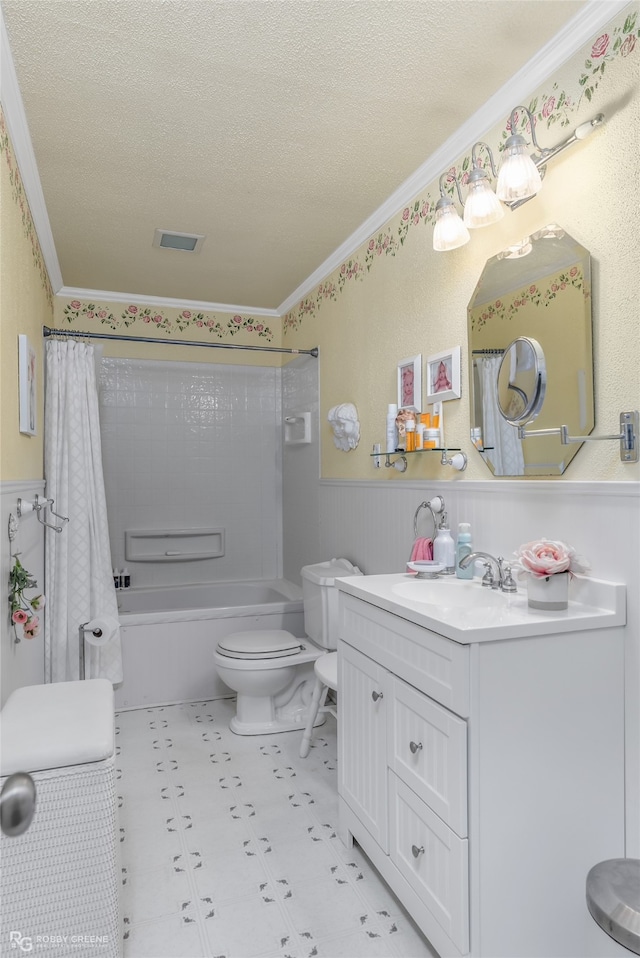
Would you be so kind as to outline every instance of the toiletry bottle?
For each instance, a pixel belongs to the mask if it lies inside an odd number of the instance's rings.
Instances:
[[[386,453],[392,453],[396,451],[397,445],[396,417],[398,410],[397,404],[390,403],[388,406],[388,411],[386,421]]]
[[[438,532],[433,544],[434,561],[444,564],[445,568],[443,574],[454,574],[455,570],[455,543],[451,536],[446,513],[443,513]]]
[[[120,574],[118,570],[117,569],[113,569],[113,576],[114,586],[117,591],[120,587]]]
[[[439,436],[437,442],[438,447],[445,447],[444,434],[443,402],[439,401],[432,404],[431,421],[432,428],[438,429]]]
[[[414,452],[416,447],[415,420],[414,419],[407,419],[405,424],[406,436],[406,452]]]
[[[458,528],[458,533],[456,545],[456,565],[455,572],[457,577],[461,579],[472,579],[474,570],[472,562],[464,569],[459,568],[459,561],[472,552],[471,528],[469,523],[459,523]]]
[[[124,567],[121,575],[120,582],[121,588],[127,589],[130,588],[130,575],[128,569]]]

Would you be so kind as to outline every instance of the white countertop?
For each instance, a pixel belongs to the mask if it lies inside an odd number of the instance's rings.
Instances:
[[[626,625],[626,585],[576,575],[569,584],[569,608],[563,611],[542,611],[528,607],[526,584],[519,581],[517,594],[507,594],[482,587],[479,580],[462,580],[452,577],[419,580],[412,574],[400,573],[339,578],[334,581],[339,590],[462,644],[616,627]]]

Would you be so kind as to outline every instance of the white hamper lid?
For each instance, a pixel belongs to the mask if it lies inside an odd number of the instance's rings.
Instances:
[[[264,630],[262,631],[234,633],[221,639],[218,644],[219,651],[233,657],[272,657],[289,655],[300,650],[302,641],[285,630]]]
[[[112,684],[104,678],[91,680],[56,683],[19,688],[10,695],[0,714],[0,775],[4,777],[18,771],[31,772],[102,761],[114,754],[114,701]]]
[[[336,577],[341,577],[358,575],[362,575],[360,569],[344,558],[335,558],[331,560],[302,567],[301,572],[302,577],[316,584],[332,586]]]

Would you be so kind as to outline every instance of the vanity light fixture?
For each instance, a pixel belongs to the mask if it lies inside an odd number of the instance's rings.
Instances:
[[[433,248],[437,251],[446,251],[458,248],[470,241],[469,231],[458,213],[452,200],[445,192],[443,181],[450,171],[441,175],[439,182],[440,197],[436,205],[436,218],[433,237]],[[461,206],[463,202],[459,184],[454,174],[453,178]]]
[[[491,186],[487,172],[481,167],[477,152],[478,148],[483,147],[487,152],[494,177],[497,176],[493,155],[489,146],[482,142],[477,142],[472,149],[472,170],[468,178],[468,185],[469,191],[464,206],[464,223],[470,229],[490,225],[500,220],[504,215],[504,209]]]
[[[514,132],[517,125],[519,109],[524,111],[529,119],[532,140],[535,147],[543,154],[535,136],[535,119],[529,110],[525,107],[515,107],[511,113],[509,127],[511,134],[506,140],[496,190],[497,197],[504,202],[514,202],[532,197],[538,193],[542,185],[541,177],[537,166],[529,155],[526,140],[522,135]]]
[[[488,153],[492,172],[496,177],[496,170],[491,149],[481,141],[472,146],[472,170],[468,177],[469,193],[464,204],[459,182],[451,168],[439,180],[440,198],[436,205],[436,220],[434,229],[433,248],[437,251],[453,250],[467,243],[470,237],[468,229],[490,225],[502,218],[503,210],[500,201],[513,210],[529,200],[539,192],[548,161],[576,142],[584,139],[604,122],[604,114],[599,114],[578,126],[572,134],[554,148],[542,148],[537,141],[535,130],[535,118],[525,106],[518,106],[512,110],[509,123],[511,134],[506,140],[495,193],[491,188],[488,173],[479,165],[478,150],[483,147]],[[532,143],[538,153],[528,154],[526,139],[515,131],[520,110],[528,116]],[[460,217],[452,200],[445,192],[443,181],[447,177],[455,183],[460,203],[464,208],[464,223]]]
[[[591,119],[579,125],[572,134],[554,148],[541,148],[535,135],[535,118],[526,107],[520,106],[512,110],[509,126],[512,131],[506,142],[498,178],[496,193],[499,198],[513,209],[538,193],[542,184],[541,171],[544,175],[547,162],[574,143],[587,137],[604,122],[604,114],[600,113]],[[525,111],[529,120],[532,143],[539,153],[528,156],[526,142],[523,136],[513,132],[516,128],[518,111]]]

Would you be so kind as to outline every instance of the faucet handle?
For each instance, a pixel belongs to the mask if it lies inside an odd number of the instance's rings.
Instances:
[[[490,562],[483,563],[485,569],[485,573],[482,578],[481,583],[482,587],[494,588],[495,582],[493,574],[492,566]]]
[[[512,574],[512,569],[510,565],[506,565],[504,568],[503,575],[502,591],[506,593],[517,593],[517,585]]]

